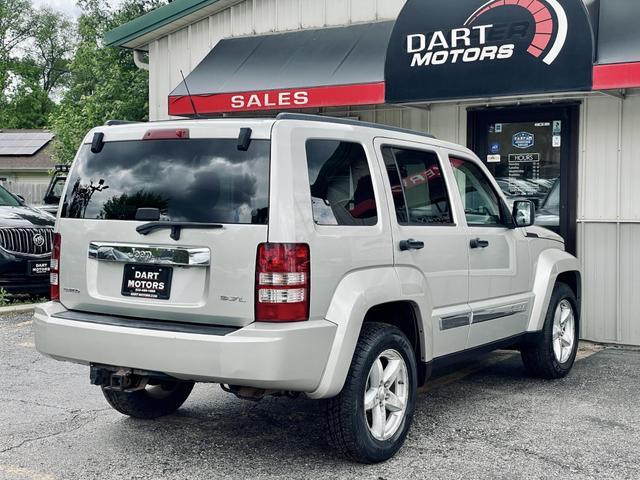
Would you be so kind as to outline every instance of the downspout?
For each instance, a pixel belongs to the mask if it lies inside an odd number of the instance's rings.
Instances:
[[[133,57],[135,65],[140,69],[148,71],[149,69],[149,64],[147,60],[146,62],[145,56],[146,52],[139,50],[133,50]]]

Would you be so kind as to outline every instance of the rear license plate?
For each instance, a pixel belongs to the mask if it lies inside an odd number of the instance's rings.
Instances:
[[[159,299],[166,300],[170,298],[170,291],[173,267],[129,264],[124,265],[123,280],[121,294],[125,296]]]
[[[50,271],[50,261],[29,261],[29,274],[35,276],[40,276],[49,275]]]

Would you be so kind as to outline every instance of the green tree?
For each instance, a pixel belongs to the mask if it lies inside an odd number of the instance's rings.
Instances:
[[[42,89],[49,94],[54,93],[56,89],[63,86],[69,73],[68,65],[73,49],[75,36],[73,23],[64,15],[47,8],[43,8],[34,12],[34,18],[35,30],[28,49],[28,56],[33,65],[37,67]]]
[[[15,88],[10,99],[4,101],[0,103],[0,128],[23,129],[38,129],[46,127],[48,118],[55,110],[55,104],[50,98],[47,92],[43,90],[40,84],[31,78],[26,78],[22,77],[19,84]]]
[[[3,98],[10,79],[10,72],[13,61],[17,55],[17,51],[26,39],[31,35],[33,28],[33,11],[30,0],[0,0],[0,96]]]
[[[67,72],[67,65],[73,49],[73,23],[63,15],[49,9],[33,10],[30,3],[23,0],[0,0],[0,128],[42,128],[47,125],[49,116],[55,111],[55,105],[51,98],[64,83]]]
[[[56,135],[55,146],[56,162],[67,163],[71,162],[80,143],[88,130],[110,119],[145,121],[148,117],[148,72],[136,68],[130,51],[104,45],[103,38],[106,32],[147,12],[163,3],[159,0],[125,0],[117,10],[111,10],[104,0],[80,0],[78,4],[83,11],[78,21],[78,41],[74,56],[69,65],[68,87],[58,109],[50,118],[50,124]]]

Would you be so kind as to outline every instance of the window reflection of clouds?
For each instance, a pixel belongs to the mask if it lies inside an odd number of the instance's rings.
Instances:
[[[80,178],[83,185],[104,179],[108,189],[94,192],[86,211],[85,218],[100,218],[104,203],[123,194],[131,195],[141,192],[158,194],[169,201],[169,219],[175,221],[217,222],[224,223],[251,223],[254,210],[268,207],[268,195],[269,141],[253,141],[249,152],[237,151],[237,140],[228,140],[148,141],[107,143],[101,154],[91,154],[86,146],[72,175]]]

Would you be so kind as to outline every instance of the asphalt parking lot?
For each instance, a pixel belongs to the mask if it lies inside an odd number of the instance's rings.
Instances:
[[[197,385],[191,397],[177,414],[157,421],[142,421],[125,418],[107,406],[98,388],[89,385],[87,367],[51,361],[36,352],[33,345],[30,313],[0,316],[0,479],[103,479],[322,478],[395,479],[428,478],[437,479],[592,478],[639,479],[640,471],[640,349],[587,347],[569,378],[554,382],[527,379],[517,355],[501,351],[438,377],[421,391],[412,431],[397,457],[382,465],[364,466],[337,459],[325,442],[320,404],[309,400],[271,399],[256,403],[242,401],[221,391],[217,385]]]

